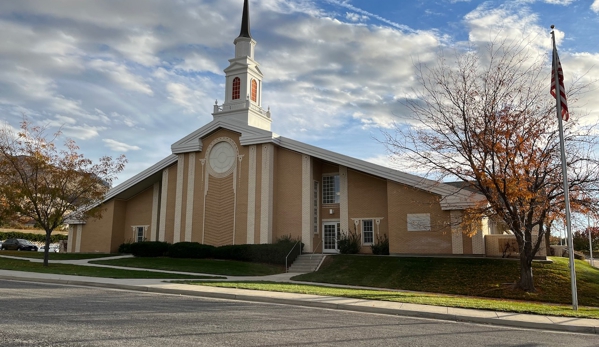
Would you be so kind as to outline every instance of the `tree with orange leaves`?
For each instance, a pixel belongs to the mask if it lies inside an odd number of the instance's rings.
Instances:
[[[491,43],[484,49],[477,51],[473,48],[457,54],[448,61],[444,56],[433,66],[419,65],[417,76],[420,88],[405,103],[418,124],[398,124],[393,132],[385,133],[385,143],[389,151],[415,167],[425,167],[442,178],[462,179],[486,197],[485,203],[464,212],[463,225],[487,217],[504,224],[515,236],[518,244],[520,261],[520,276],[516,286],[525,291],[535,291],[532,270],[532,262],[553,221],[564,218],[563,178],[561,168],[558,127],[554,100],[549,93],[550,73],[545,55],[533,52],[529,42],[500,41]],[[573,210],[595,214],[598,200],[595,194],[599,185],[599,163],[593,151],[598,142],[592,130],[577,123],[575,112],[571,112],[573,116],[565,125],[565,138],[571,205]],[[575,97],[584,87],[575,85],[569,89],[571,105],[575,102]]]
[[[6,125],[0,131],[0,199],[3,209],[0,213],[3,217],[11,219],[29,217],[36,221],[46,232],[44,262],[44,266],[48,266],[48,250],[53,230],[64,224],[65,218],[82,219],[87,217],[98,218],[102,215],[99,206],[116,175],[123,170],[126,161],[124,155],[114,159],[107,156],[101,157],[98,163],[94,163],[78,152],[79,148],[73,140],[67,138],[62,149],[57,146],[56,141],[63,135],[59,132],[51,136],[46,136],[44,127],[32,126],[24,119],[18,132]]]

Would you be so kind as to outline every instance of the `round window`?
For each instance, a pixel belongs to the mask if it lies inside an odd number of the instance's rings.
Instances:
[[[234,148],[227,141],[222,141],[213,146],[210,152],[209,157],[209,162],[210,166],[215,173],[220,174],[224,173],[231,169],[235,163],[236,157]]]

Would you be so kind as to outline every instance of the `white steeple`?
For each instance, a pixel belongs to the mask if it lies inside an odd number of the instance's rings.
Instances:
[[[251,38],[250,27],[249,7],[248,0],[244,0],[244,4],[240,35],[234,40],[235,48],[235,58],[229,60],[230,64],[224,71],[226,75],[226,83],[225,100],[222,106],[215,102],[213,115],[214,119],[227,117],[240,120],[249,125],[269,131],[271,130],[271,124],[270,111],[265,111],[262,107],[262,80],[263,76],[259,68],[259,64],[254,59],[254,49],[257,42]]]

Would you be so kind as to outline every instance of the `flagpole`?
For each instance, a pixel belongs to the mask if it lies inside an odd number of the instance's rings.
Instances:
[[[553,58],[552,56],[554,80],[555,82],[556,107],[559,129],[560,144],[564,193],[566,216],[566,229],[568,240],[568,249],[571,280],[572,302],[572,307],[574,311],[578,310],[578,306],[576,278],[574,258],[573,239],[571,228],[571,219],[569,195],[569,185],[567,177],[567,165],[565,153],[565,148],[561,104],[561,96],[558,66],[558,59],[556,45],[555,41],[554,26],[551,25],[552,32],[551,30],[553,49]]]

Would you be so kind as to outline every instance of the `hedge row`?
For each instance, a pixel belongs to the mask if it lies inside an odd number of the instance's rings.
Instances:
[[[132,243],[124,243],[119,248],[119,253],[130,253],[137,257],[154,257],[167,256],[173,258],[187,258],[204,259],[208,258],[272,264],[281,265],[285,265],[285,259],[292,249],[294,250],[287,260],[289,263],[293,262],[300,253],[300,249],[303,245],[294,248],[295,242],[291,242],[287,240],[283,240],[273,244],[253,244],[231,245],[216,247],[195,242],[181,242],[173,244],[169,244],[165,242],[153,241],[148,241]]]
[[[8,239],[13,238],[25,239],[34,242],[45,242],[46,234],[25,233],[21,232],[12,231],[10,232],[0,232],[0,240],[4,240]],[[69,236],[61,234],[51,235],[51,243],[56,243],[62,240],[67,240]]]

